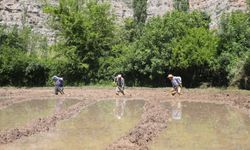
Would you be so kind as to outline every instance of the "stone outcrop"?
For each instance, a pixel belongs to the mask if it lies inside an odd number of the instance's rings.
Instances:
[[[147,13],[148,17],[157,16],[159,15],[160,16],[164,15],[166,12],[174,10],[173,4],[173,0],[148,0],[148,6]]]
[[[8,26],[12,26],[16,25],[20,27],[26,25],[30,26],[34,32],[40,33],[48,37],[49,43],[53,43],[55,34],[53,30],[49,28],[47,24],[48,16],[47,14],[43,13],[42,9],[43,5],[41,0],[0,0],[0,24],[4,24]],[[55,0],[51,1],[51,2],[55,3],[56,1]]]
[[[43,2],[48,2],[54,4],[58,4],[58,0],[0,0],[0,24],[6,24],[7,26],[11,26],[15,25],[19,26],[27,25],[31,27],[34,31],[42,34],[48,37],[49,43],[53,43],[55,38],[55,32],[51,29],[49,27],[47,23],[48,19],[48,15],[42,12]],[[224,13],[230,12],[236,10],[246,10],[247,7],[246,0],[189,0],[189,6],[190,10],[199,10],[207,12],[211,17],[212,21],[210,25],[211,28],[216,28],[218,25],[220,16]],[[100,0],[102,1],[106,1],[110,2],[113,11],[117,17],[118,21],[122,21],[125,18],[133,16],[133,11],[132,4],[133,0]],[[148,17],[160,15],[160,16],[169,11],[175,10],[173,6],[174,1],[172,0],[148,0],[148,7],[147,11]]]
[[[112,10],[116,16],[118,20],[118,21],[122,21],[124,18],[131,17],[133,16],[132,1],[133,0],[108,0],[108,2],[110,2]]]
[[[161,16],[167,12],[170,11],[174,10],[173,5],[173,1],[171,0],[148,0],[147,3],[148,6],[147,11],[147,15],[148,17],[159,16],[157,15]],[[132,6],[133,0],[109,0],[107,1],[111,3],[111,9],[112,7],[113,11],[117,17],[118,21],[122,21],[122,19],[130,17],[133,17],[133,10]]]
[[[241,10],[243,11],[247,9],[247,5],[246,0],[189,0],[189,7],[191,11],[194,10],[199,10],[204,11],[209,15],[210,15],[212,21],[210,25],[211,28],[215,28],[217,27],[221,16],[225,13],[231,12],[237,10]]]

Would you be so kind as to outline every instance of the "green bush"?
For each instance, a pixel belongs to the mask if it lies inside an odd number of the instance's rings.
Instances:
[[[212,62],[212,60],[207,60],[215,55],[213,54],[216,50],[216,37],[213,36],[213,33],[208,30],[209,18],[205,14],[198,12],[194,12],[190,13],[174,11],[175,12],[168,13],[162,17],[156,17],[149,20],[144,26],[142,35],[138,37],[135,41],[128,43],[122,43],[117,46],[113,47],[113,51],[119,53],[112,58],[108,58],[111,66],[109,68],[110,74],[122,73],[126,76],[127,82],[131,85],[140,85],[163,86],[166,82],[166,74],[170,72],[175,72],[181,75],[186,75],[180,69],[186,70],[188,67],[175,65],[178,63],[174,62],[176,58],[178,49],[186,48],[180,44],[187,41],[184,40],[193,40],[186,42],[191,42],[191,47],[196,49],[201,54],[208,54],[203,57],[207,57],[203,64]],[[195,64],[191,58],[186,57],[191,63]],[[181,64],[185,63],[186,60],[180,58]],[[194,31],[200,34],[197,36],[191,33]],[[198,66],[201,64],[197,64],[198,67],[202,68],[205,66]],[[197,42],[200,42],[198,46],[196,46]],[[197,56],[200,54],[193,53]],[[203,60],[201,57],[198,61]],[[175,71],[179,69],[179,72]]]
[[[186,78],[183,80],[186,81],[186,85],[189,86],[199,85],[200,82],[208,82],[213,83],[212,77],[211,75],[216,69],[216,51],[218,44],[218,37],[215,36],[214,33],[205,28],[201,27],[203,28],[193,28],[188,31],[186,36],[185,36],[179,40],[175,41],[172,42],[173,51],[172,59],[171,57],[172,67],[176,69],[174,70],[180,70],[179,74]]]
[[[240,68],[241,69],[240,71],[240,75],[238,81],[239,83],[238,84],[239,88],[246,89],[250,90],[250,50],[249,50],[246,55],[246,58],[244,62]]]
[[[49,68],[47,66],[36,61],[37,62],[33,62],[29,63],[25,70],[25,84],[28,86],[42,86],[46,85],[47,79],[48,81]]]
[[[240,12],[240,10],[224,16],[222,20],[219,33],[220,39],[218,51],[219,58],[219,62],[226,62],[221,64],[221,68],[223,71],[225,75],[222,78],[221,76],[221,80],[225,79],[225,76],[229,83],[227,84],[232,85],[239,85],[239,82],[244,79],[241,79],[245,76],[243,75],[244,69],[243,65],[245,64],[247,54],[249,53],[250,49],[250,17],[249,13]]]
[[[209,29],[210,18],[204,13],[196,11],[188,12],[188,1],[184,0],[175,0],[174,6],[176,11],[166,13],[164,16],[158,16],[147,19],[147,0],[133,0],[132,6],[135,12],[133,18],[128,18],[124,20],[124,24],[117,23],[108,3],[101,3],[92,1],[87,3],[83,0],[60,0],[59,5],[55,6],[46,5],[43,10],[51,16],[50,24],[52,28],[57,29],[57,43],[50,46],[47,45],[46,38],[36,33],[32,32],[31,28],[25,27],[20,28],[0,26],[0,85],[29,86],[37,86],[52,85],[51,77],[54,75],[63,76],[66,85],[101,84],[110,84],[116,74],[122,73],[126,80],[127,85],[144,86],[166,86],[166,75],[169,73],[182,76],[183,80],[185,86],[192,87],[199,86],[201,83],[206,82],[215,86],[227,86],[234,85],[243,88],[249,89],[250,47],[250,17],[249,12],[242,12],[236,11],[223,16],[221,22],[219,29],[214,31]]]
[[[48,69],[38,63],[39,60],[37,55],[31,55],[29,48],[32,45],[28,44],[33,40],[28,38],[34,34],[27,28],[19,29],[16,27],[10,27],[8,28],[4,26],[0,26],[0,77],[1,75],[0,82],[1,86],[7,85],[20,86],[36,86],[34,85],[40,86],[45,85],[47,78]],[[34,47],[37,47],[36,44],[33,44]],[[39,78],[39,81],[35,80]],[[42,44],[38,42],[37,44]]]
[[[59,71],[54,74],[60,74],[66,78],[70,82],[80,82],[84,81],[86,83],[92,82],[96,82],[100,76],[98,73],[100,66],[100,59],[103,57],[109,57],[111,49],[114,42],[115,30],[114,17],[110,12],[110,8],[109,4],[105,3],[91,2],[84,4],[78,5],[77,1],[71,0],[67,0],[61,1],[59,6],[49,6],[44,10],[48,13],[53,16],[54,20],[54,26],[61,32],[60,37],[59,48],[58,46],[54,48],[56,52],[59,56],[55,64],[53,61],[53,66],[57,66],[61,69],[55,69],[56,67],[51,70]],[[64,61],[62,66],[58,66],[59,59],[62,59]]]

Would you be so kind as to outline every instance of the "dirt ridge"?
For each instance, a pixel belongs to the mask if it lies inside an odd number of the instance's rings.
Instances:
[[[162,108],[159,102],[149,102],[149,101],[145,103],[144,108],[144,112],[142,115],[141,119],[137,125],[126,135],[122,137],[112,144],[108,146],[107,150],[147,150],[148,148],[147,146],[153,139],[155,137],[164,129],[167,127],[168,113],[169,115],[168,110]]]
[[[27,137],[37,133],[43,132],[47,132],[48,131],[52,128],[56,126],[57,122],[63,120],[71,118],[78,114],[81,110],[90,105],[95,103],[97,101],[93,100],[87,100],[80,102],[68,108],[68,109],[57,113],[52,116],[43,118],[40,118],[32,122],[25,127],[21,128],[16,128],[3,131],[0,132],[0,144],[5,144],[10,143],[23,137]]]

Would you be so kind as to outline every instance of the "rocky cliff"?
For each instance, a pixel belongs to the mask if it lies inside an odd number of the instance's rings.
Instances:
[[[226,13],[237,10],[241,10],[243,11],[247,9],[247,5],[246,0],[189,0],[189,8],[191,11],[194,10],[201,10],[207,12],[210,16],[212,21],[210,25],[211,28],[216,28],[218,25],[220,18],[223,13]]]
[[[158,15],[162,15],[165,13],[174,9],[173,6],[173,1],[171,0],[148,0],[147,3],[148,7],[147,9],[147,13],[148,17],[156,16]],[[108,0],[108,2],[110,2],[114,12],[118,19],[119,20],[121,20],[128,17],[132,17],[133,16],[133,12],[132,3],[133,0]]]
[[[21,26],[25,25],[29,25],[33,30],[49,37],[49,42],[53,44],[54,38],[54,31],[50,29],[48,25],[47,26],[48,15],[43,13],[42,9],[44,0],[0,0],[0,24],[5,24],[9,26],[14,25]],[[234,10],[246,10],[247,7],[246,0],[189,0],[189,6],[190,10],[199,10],[207,12],[211,17],[212,21],[210,26],[213,28],[217,27],[219,20],[220,16],[224,13],[230,12]],[[132,0],[106,0],[110,2],[114,13],[120,21],[125,18],[134,16],[133,15]],[[173,0],[148,0],[148,8],[147,12],[149,17],[158,15],[162,15],[168,11],[174,10],[173,4]],[[59,0],[47,0],[47,2],[57,4]]]
[[[47,26],[47,21],[48,15],[43,13],[42,9],[43,5],[41,0],[0,0],[0,24],[4,24],[8,26],[12,26],[16,25],[20,27],[26,25],[30,26],[34,32],[37,32],[47,36],[50,44],[54,41],[54,31],[50,29],[48,25]],[[56,3],[58,1],[54,0],[50,2],[52,3]]]

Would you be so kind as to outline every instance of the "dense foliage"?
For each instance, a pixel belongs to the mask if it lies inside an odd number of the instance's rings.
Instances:
[[[188,11],[189,9],[189,0],[175,0],[173,1],[174,3],[174,8],[179,11]]]
[[[41,86],[51,83],[51,76],[56,75],[64,77],[67,85],[90,84],[112,82],[112,78],[118,73],[122,73],[125,77],[127,85],[144,86],[165,86],[167,82],[165,76],[169,73],[182,76],[184,85],[188,87],[193,87],[198,86],[204,83],[215,86],[221,86],[236,85],[243,88],[249,88],[250,77],[250,17],[249,12],[233,12],[222,17],[220,27],[216,30],[209,29],[210,18],[204,12],[188,12],[188,1],[184,0],[175,0],[175,11],[169,12],[162,16],[154,17],[147,19],[147,0],[133,0],[132,7],[135,11],[133,18],[126,18],[123,23],[117,23],[108,3],[91,2],[87,3],[83,0],[60,0],[59,6],[46,6],[43,10],[51,16],[50,24],[57,32],[57,42],[49,47],[42,36],[32,33],[30,29],[25,27],[21,29],[2,27],[0,29],[0,85],[31,86]]]
[[[120,51],[120,55],[116,56],[113,60],[114,63],[110,64],[110,68],[107,70],[115,72],[123,72],[129,80],[138,85],[164,85],[164,75],[171,71],[172,72],[181,73],[182,71],[189,72],[189,75],[186,73],[182,73],[181,75],[193,76],[196,74],[190,69],[195,67],[195,62],[192,62],[192,55],[188,54],[196,47],[193,53],[200,55],[206,49],[199,49],[198,47],[206,46],[206,48],[214,49],[211,51],[207,51],[207,53],[213,53],[207,55],[208,58],[200,58],[197,62],[201,61],[200,63],[205,65],[205,59],[210,59],[214,54],[216,46],[216,39],[208,29],[209,18],[205,14],[197,12],[187,13],[175,11],[176,12],[169,13],[162,17],[153,18],[146,23],[142,35],[133,42],[127,43],[121,40],[119,47],[114,47],[115,51]],[[183,49],[185,45],[186,40],[192,40],[190,34],[194,37],[193,32],[198,33],[199,41],[200,39],[199,45],[195,45],[196,43],[190,45],[189,49]],[[179,61],[185,63],[190,56],[190,64],[179,64]],[[186,55],[182,57],[179,56],[180,48]]]
[[[58,44],[53,47],[53,50],[58,52],[58,56],[56,56],[55,61],[60,64],[53,73],[64,76],[67,81],[71,82],[83,82],[83,78],[85,82],[95,82],[98,75],[97,73],[100,67],[100,59],[109,55],[111,50],[112,45],[114,44],[115,30],[114,18],[110,12],[110,8],[108,4],[98,4],[94,2],[91,2],[86,5],[84,4],[74,3],[73,1],[69,1],[65,0],[67,1],[62,1],[58,7],[47,7],[46,12],[51,14],[54,18],[55,28],[60,31],[60,36],[62,39]]]
[[[39,45],[44,42],[44,39],[36,39],[37,36],[32,34],[30,30],[26,28],[19,30],[15,27],[11,29],[1,26],[0,29],[0,85],[5,85],[24,86],[22,85],[33,86],[33,85],[40,86],[45,85],[48,78],[48,74],[49,70],[44,63],[42,63],[40,59],[35,55],[39,50],[41,56],[43,55],[41,52],[44,51],[39,48],[45,49],[46,46]],[[34,45],[34,49],[30,49],[30,45]],[[32,40],[38,40],[34,42],[30,39],[35,38]]]
[[[230,14],[223,17],[221,23],[220,32],[219,30],[220,44],[218,50],[218,55],[220,56],[219,60],[221,63],[221,68],[225,68],[225,70],[224,70],[227,74],[227,80],[228,78],[230,84],[234,85],[234,84],[238,85],[241,79],[245,78],[249,78],[250,74],[247,70],[248,67],[250,67],[248,63],[250,48],[250,15],[240,12],[235,12]]]
[[[147,16],[147,0],[133,0],[133,4],[132,7],[133,5],[134,15],[134,19],[137,24],[144,23],[146,22]]]

